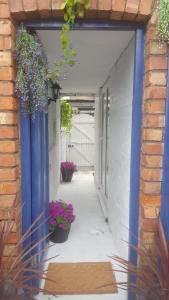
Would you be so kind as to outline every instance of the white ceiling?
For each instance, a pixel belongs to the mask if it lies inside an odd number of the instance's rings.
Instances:
[[[126,47],[134,34],[133,32],[111,31],[71,31],[70,37],[73,47],[77,52],[76,61],[76,65],[72,67],[68,67],[64,70],[63,77],[60,81],[63,93],[97,93],[99,88],[102,86],[108,75],[111,68],[115,63],[120,55]],[[46,31],[40,30],[38,33],[45,50],[50,67],[52,63],[60,58],[62,54],[60,42],[60,31]]]

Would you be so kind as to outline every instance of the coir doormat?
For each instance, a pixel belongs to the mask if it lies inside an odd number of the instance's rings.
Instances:
[[[116,285],[114,272],[113,272],[111,263],[107,262],[99,262],[97,263],[91,262],[89,263],[50,263],[48,267],[47,277],[52,281],[45,280],[45,290],[52,294],[59,295],[79,295],[84,294],[82,295],[89,294],[110,294],[117,293],[117,289]]]

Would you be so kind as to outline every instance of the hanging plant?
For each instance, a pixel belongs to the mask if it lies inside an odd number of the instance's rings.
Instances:
[[[169,0],[160,0],[158,6],[159,14],[157,27],[160,40],[160,41],[169,43]]]
[[[70,135],[70,133],[72,126],[72,108],[71,104],[67,101],[66,100],[62,100],[61,103],[61,126],[66,134]]]
[[[73,67],[75,64],[76,50],[74,50],[70,41],[69,37],[69,33],[71,29],[75,23],[75,19],[79,17],[83,17],[86,11],[90,8],[91,4],[91,0],[64,0],[62,4],[61,5],[61,10],[63,10],[65,23],[63,24],[60,36],[62,49],[63,53],[63,57],[61,60],[57,61],[54,62],[54,69],[53,71],[49,71],[48,76],[48,78],[57,80],[60,79],[61,75],[61,69],[66,67],[67,66]]]
[[[47,61],[42,46],[38,37],[35,33],[31,34],[23,26],[19,29],[17,37],[16,46],[14,53],[14,57],[17,63],[16,91],[17,96],[20,101],[21,111],[25,113],[33,114],[37,111],[46,111],[48,102],[48,92],[47,69]]]

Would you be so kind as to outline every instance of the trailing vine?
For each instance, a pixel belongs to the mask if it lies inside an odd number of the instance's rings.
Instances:
[[[73,111],[72,113],[72,108],[71,104],[67,101],[66,100],[62,100],[61,103],[61,126],[66,134],[70,135],[70,133],[72,126],[72,117]]]
[[[61,6],[62,11],[63,9],[64,15],[64,19],[65,23],[63,24],[60,37],[61,37],[61,44],[63,52],[63,57],[64,58],[59,61],[54,62],[54,70],[49,72],[48,77],[52,79],[59,79],[61,75],[61,69],[66,65],[70,66],[71,67],[75,65],[75,62],[76,52],[72,47],[72,45],[69,39],[69,33],[71,29],[75,22],[75,19],[79,17],[83,17],[85,13],[85,11],[89,9],[91,0],[64,0]]]
[[[21,109],[22,112],[32,114],[36,111],[44,111],[47,109],[48,99],[48,93],[47,70],[47,61],[42,46],[38,37],[36,34],[31,34],[22,26],[18,32],[15,50],[14,51],[14,57],[17,63],[17,73],[15,89],[16,87],[16,93],[20,101]]]
[[[160,40],[160,41],[169,43],[169,0],[160,0],[158,6],[159,14],[157,27]]]

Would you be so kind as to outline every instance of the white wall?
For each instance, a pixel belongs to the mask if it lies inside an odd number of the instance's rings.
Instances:
[[[107,213],[112,234],[117,252],[117,254],[125,258],[128,258],[128,248],[123,240],[128,241],[129,230],[129,205],[130,183],[130,164],[131,142],[132,114],[133,84],[134,62],[134,38],[121,55],[116,63],[113,67],[110,73],[110,76],[106,84],[110,91],[110,110],[108,132],[108,196],[106,201],[107,207]],[[99,156],[97,150],[96,160],[96,172],[95,181],[98,189],[100,184],[99,175]],[[99,113],[99,100],[96,109],[96,121],[98,125],[100,129]],[[97,149],[99,148],[99,129],[96,133],[97,143]]]
[[[56,103],[52,102],[49,106],[48,117],[49,140],[49,189],[50,201],[55,200],[56,200],[56,195],[60,180],[60,105],[58,100]]]

